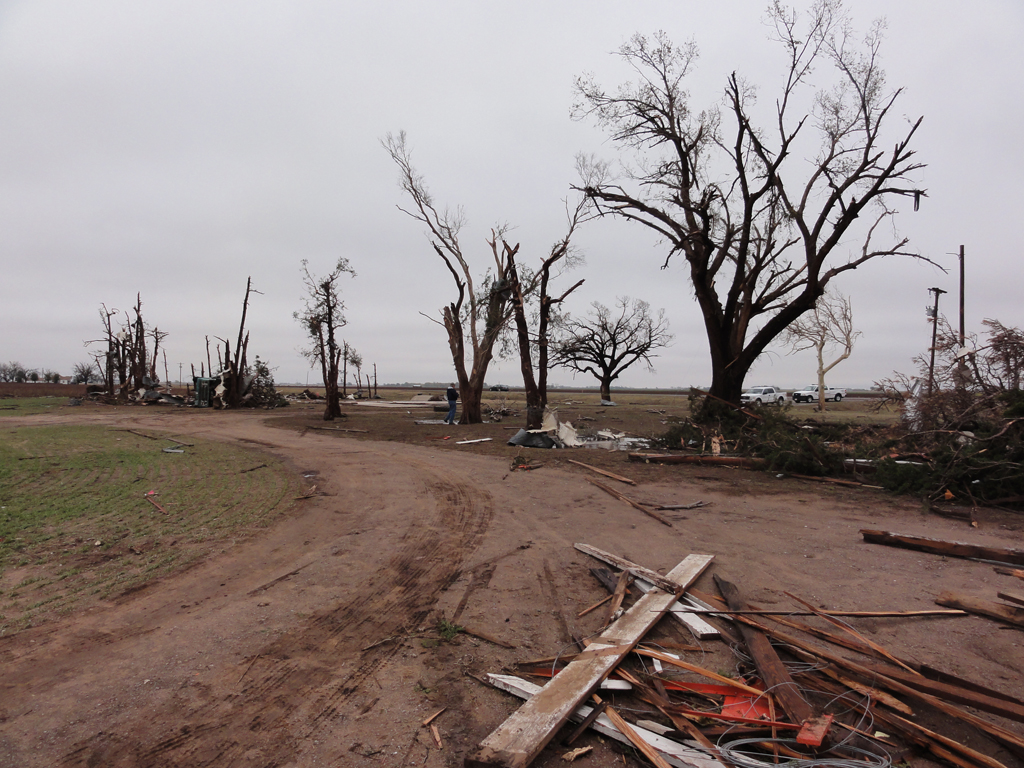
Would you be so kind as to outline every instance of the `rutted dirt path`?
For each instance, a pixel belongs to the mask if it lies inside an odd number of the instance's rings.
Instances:
[[[112,766],[289,765],[314,742],[324,756],[351,745],[331,744],[330,733],[366,703],[365,685],[402,646],[386,642],[364,652],[363,647],[420,626],[480,541],[494,512],[489,494],[436,461],[396,458],[393,446],[369,451],[364,444],[268,429],[256,422],[211,414],[190,434],[257,443],[310,473],[325,494],[271,530],[268,535],[118,605],[101,606],[80,617],[27,632],[0,645],[4,653],[4,720],[0,765]],[[167,420],[158,416],[132,419],[136,428],[168,428]],[[101,732],[94,729],[98,719],[107,722]],[[32,725],[19,733],[19,720]]]
[[[935,593],[949,588],[982,594],[996,581],[990,566],[865,545],[856,530],[879,527],[1004,546],[1021,546],[1020,520],[994,518],[973,532],[956,522],[922,517],[916,504],[867,492],[809,486],[736,470],[667,471],[663,479],[628,490],[635,498],[666,503],[712,502],[707,508],[679,514],[673,527],[664,526],[596,489],[585,474],[552,468],[510,474],[506,460],[431,447],[341,439],[318,432],[300,433],[267,427],[259,414],[111,409],[76,415],[74,420],[243,442],[282,457],[327,495],[303,502],[261,535],[232,546],[195,568],[132,595],[0,640],[0,767],[61,766],[454,766],[517,706],[511,698],[481,685],[465,673],[496,671],[516,659],[550,655],[598,629],[601,611],[578,620],[577,613],[603,595],[585,569],[594,564],[571,547],[583,540],[664,571],[693,551],[716,554],[714,569],[743,586],[751,600],[786,607],[783,588],[826,606],[855,610],[929,608]],[[1024,677],[1021,636],[979,618],[924,620],[866,620],[857,625],[890,650],[1013,693]],[[515,647],[507,649],[465,635],[436,647],[425,639],[441,614]],[[718,643],[708,645],[706,666],[731,668],[729,652]],[[436,721],[445,746],[440,750],[421,721],[444,706],[448,710]],[[591,766],[623,761],[608,745],[596,744]],[[667,640],[683,641],[674,622],[658,629]],[[560,765],[556,752],[545,751],[536,766]],[[71,417],[54,414],[30,423],[53,423]]]

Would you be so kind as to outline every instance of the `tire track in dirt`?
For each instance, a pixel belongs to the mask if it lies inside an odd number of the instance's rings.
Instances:
[[[245,683],[240,692],[234,680],[221,678],[210,698],[177,721],[184,723],[175,731],[143,744],[99,734],[75,745],[59,764],[67,768],[101,764],[107,766],[272,766],[290,764],[301,748],[302,741],[343,721],[360,703],[352,699],[397,652],[399,644],[377,642],[418,626],[428,616],[440,591],[458,577],[464,557],[480,543],[494,512],[490,494],[429,463],[406,459],[394,472],[411,472],[412,482],[426,486],[395,548],[381,568],[367,576],[362,589],[353,598],[314,615],[263,648],[245,674]],[[380,454],[374,460],[387,461]]]

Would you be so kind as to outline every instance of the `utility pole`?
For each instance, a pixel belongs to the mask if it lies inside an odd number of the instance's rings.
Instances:
[[[960,283],[959,300],[959,348],[957,352],[958,369],[957,388],[961,389],[966,386],[967,378],[967,372],[965,343],[965,256],[964,247],[961,243],[959,250]]]
[[[930,397],[934,389],[934,373],[935,351],[937,340],[938,307],[940,295],[947,292],[937,287],[929,288],[929,292],[934,293],[934,305],[931,309],[931,314],[933,325],[932,341],[930,350],[929,383],[928,394]]]
[[[959,342],[961,350],[965,347],[965,273],[964,259],[965,257],[964,247],[961,243],[959,250],[960,282],[959,305]]]

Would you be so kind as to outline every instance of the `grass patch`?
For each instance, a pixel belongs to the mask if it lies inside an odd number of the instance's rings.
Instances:
[[[15,426],[0,430],[0,611],[6,618],[0,633],[36,623],[49,614],[64,612],[87,593],[109,598],[182,568],[207,554],[228,539],[237,540],[259,529],[289,506],[298,485],[278,460],[251,449],[196,439],[181,455],[162,451],[174,443],[148,439],[125,431],[93,426]],[[259,471],[242,471],[266,463]]]
[[[442,640],[446,642],[452,641],[459,633],[463,632],[463,627],[443,618],[439,620],[436,628]]]
[[[45,413],[50,413],[60,409],[68,407],[70,397],[48,396],[42,397],[6,397],[0,398],[0,416],[27,416]]]

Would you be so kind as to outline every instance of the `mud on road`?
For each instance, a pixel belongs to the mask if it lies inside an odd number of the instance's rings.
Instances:
[[[580,469],[549,467],[511,474],[506,459],[396,443],[346,439],[343,435],[275,429],[259,414],[110,409],[76,417],[113,424],[129,419],[137,427],[252,444],[285,460],[296,474],[313,475],[322,495],[302,502],[261,536],[226,548],[200,565],[116,601],[89,606],[75,615],[0,639],[0,766],[455,766],[518,705],[471,677],[527,658],[553,655],[599,627],[599,615],[576,616],[604,594],[586,570],[594,564],[571,547],[582,540],[666,572],[692,551],[717,555],[712,569],[742,585],[750,598],[768,606],[791,606],[781,591],[788,590],[825,607],[865,610],[928,608],[942,589],[982,593],[998,580],[990,566],[865,545],[856,532],[864,526],[1005,546],[1021,546],[1019,518],[991,516],[974,532],[957,522],[922,516],[917,505],[864,491],[825,488],[738,470],[667,471],[629,491],[637,498],[667,503],[710,502],[710,507],[679,514],[670,529],[596,489]],[[1013,693],[1024,676],[1021,635],[978,618],[862,621],[857,626],[890,650]],[[722,643],[711,642],[692,660],[718,670],[731,668],[735,661]],[[508,648],[466,634],[438,643],[436,625],[441,617],[498,640]],[[623,764],[618,747],[595,740],[590,765]],[[674,623],[662,622],[654,638],[689,643]],[[444,741],[440,750],[421,722],[445,706],[435,723]],[[546,750],[535,765],[561,765],[554,750]],[[710,571],[698,585],[711,589]]]

